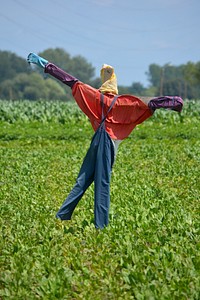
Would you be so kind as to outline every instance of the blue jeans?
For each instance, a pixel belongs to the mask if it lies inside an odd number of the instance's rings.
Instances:
[[[91,142],[90,147],[85,157],[78,176],[75,184],[73,188],[56,215],[56,217],[62,220],[70,220],[73,212],[75,208],[87,189],[91,184],[94,180],[95,195],[94,208],[94,212],[95,228],[103,228],[108,225],[109,221],[110,193],[110,181],[112,168],[114,161],[114,147],[112,141],[110,137],[104,128],[104,124],[103,123],[95,133]]]

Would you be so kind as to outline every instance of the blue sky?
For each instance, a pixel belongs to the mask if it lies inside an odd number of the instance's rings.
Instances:
[[[72,56],[81,55],[95,68],[98,77],[101,66],[105,63],[114,66],[119,85],[130,85],[134,82],[140,82],[146,86],[148,85],[148,79],[146,73],[150,64],[155,63],[162,65],[169,63],[176,65],[184,64],[190,61],[195,62],[200,61],[200,0],[194,0],[120,0],[76,0],[72,1],[62,0],[35,0],[31,1],[23,0],[0,0],[0,50],[12,51],[25,59],[30,51],[37,53],[49,48],[62,47]]]

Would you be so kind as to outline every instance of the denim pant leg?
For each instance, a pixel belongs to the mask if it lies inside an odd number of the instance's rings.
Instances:
[[[91,145],[85,157],[78,176],[75,184],[73,188],[68,196],[57,213],[56,217],[62,220],[70,220],[73,212],[78,203],[87,189],[91,184],[94,180],[94,175],[96,156],[97,149],[91,143]]]
[[[94,179],[95,189],[94,215],[95,219],[95,228],[103,228],[108,225],[109,221],[110,196],[110,182],[112,167],[114,160],[114,147],[110,138],[106,132],[104,131],[102,134],[98,149],[96,162]]]

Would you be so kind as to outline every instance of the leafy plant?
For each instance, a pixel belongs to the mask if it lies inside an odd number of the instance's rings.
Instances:
[[[159,111],[150,119],[136,128],[127,140],[121,144],[112,174],[111,193],[110,224],[105,230],[97,231],[93,224],[93,186],[90,187],[78,205],[71,221],[61,222],[55,218],[55,214],[74,184],[80,165],[89,145],[93,133],[89,123],[77,107],[71,103],[53,102],[31,102],[17,101],[15,102],[1,102],[0,165],[0,226],[1,230],[0,249],[0,298],[9,300],[62,299],[149,299],[188,299],[195,300],[199,299],[200,291],[199,273],[200,269],[200,252],[199,231],[200,225],[199,208],[200,192],[199,177],[200,145],[199,102],[191,102],[187,103],[181,116],[173,112]]]

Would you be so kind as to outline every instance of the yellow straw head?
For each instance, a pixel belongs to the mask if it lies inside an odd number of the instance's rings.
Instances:
[[[101,78],[102,84],[99,90],[103,93],[107,93],[118,94],[117,81],[117,80],[116,76],[114,72],[114,68],[112,66],[105,64],[104,64],[101,69]]]

